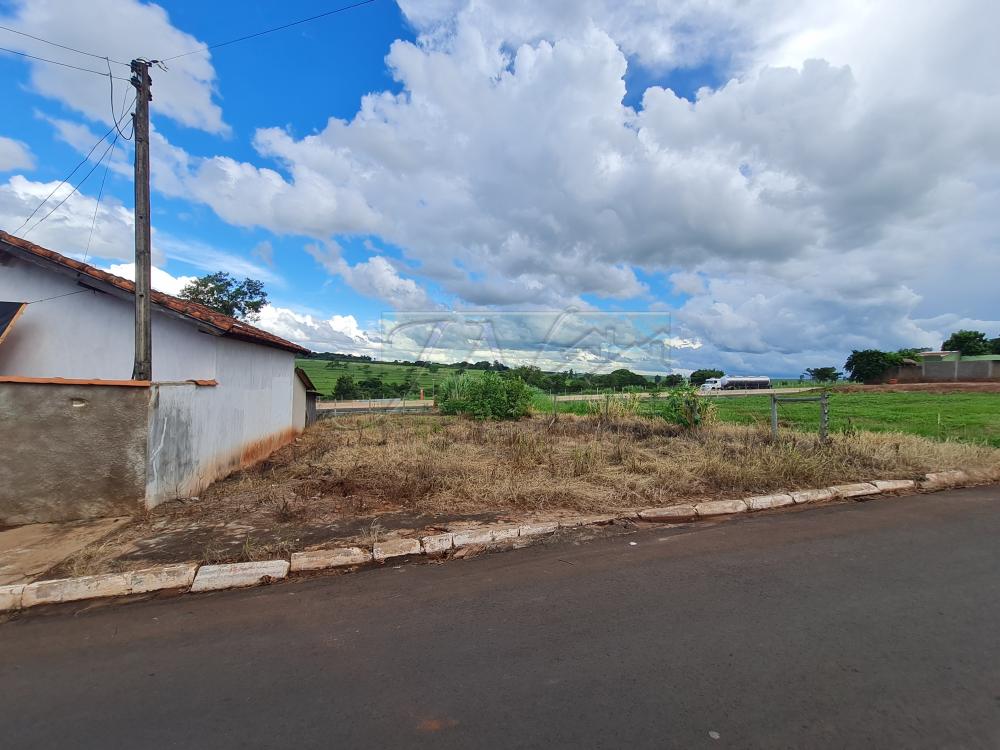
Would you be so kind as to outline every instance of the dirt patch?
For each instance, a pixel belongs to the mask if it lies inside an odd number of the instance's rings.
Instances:
[[[1000,393],[1000,381],[982,381],[978,382],[924,383],[887,384],[869,385],[853,385],[837,387],[835,392],[919,392],[940,394],[957,393]]]

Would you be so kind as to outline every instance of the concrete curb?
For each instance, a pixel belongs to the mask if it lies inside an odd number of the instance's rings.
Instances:
[[[622,514],[588,514],[556,520],[473,528],[415,538],[397,538],[375,543],[370,550],[355,546],[293,553],[290,559],[216,565],[181,563],[123,572],[0,586],[0,613],[44,605],[172,590],[193,593],[254,586],[286,578],[290,574],[354,568],[376,562],[421,555],[441,555],[463,547],[504,543],[508,546],[518,546],[517,540],[551,534],[562,528],[604,525],[619,520],[634,520],[677,524],[805,504],[816,504],[839,499],[865,500],[875,496],[957,488],[1000,481],[1000,471],[974,471],[952,470],[929,474],[921,481],[890,479],[736,499],[645,508]]]
[[[290,563],[284,560],[271,560],[266,561],[200,566],[190,590],[194,592],[209,591],[252,586],[285,578],[288,574]]]

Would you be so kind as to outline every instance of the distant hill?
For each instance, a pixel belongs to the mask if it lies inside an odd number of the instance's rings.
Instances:
[[[338,379],[342,376],[349,376],[353,382],[352,398],[419,397],[422,388],[426,399],[433,398],[437,384],[454,373],[464,371],[474,378],[488,371],[515,374],[540,391],[564,393],[589,392],[602,388],[643,390],[655,385],[657,378],[638,374],[622,368],[606,374],[577,373],[570,371],[560,373],[546,372],[534,367],[519,367],[511,369],[499,362],[464,362],[441,364],[422,361],[410,362],[374,362],[370,357],[335,353],[320,353],[297,360],[297,365],[305,371],[323,396],[333,398]],[[680,376],[659,375],[659,382],[664,385],[676,384]]]

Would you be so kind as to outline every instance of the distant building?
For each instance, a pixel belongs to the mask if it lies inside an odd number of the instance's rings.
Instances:
[[[891,368],[882,376],[882,382],[894,381],[900,383],[931,382],[953,382],[1000,381],[1000,355],[963,356],[957,351],[928,351],[918,353],[914,359],[908,360],[901,366]]]
[[[0,231],[0,423],[4,432],[0,452],[0,525],[122,515],[178,497],[194,496],[216,479],[265,457],[304,429],[315,406],[315,388],[294,360],[307,349],[200,305],[158,292],[151,293],[153,381],[131,381],[134,334],[134,283]]]

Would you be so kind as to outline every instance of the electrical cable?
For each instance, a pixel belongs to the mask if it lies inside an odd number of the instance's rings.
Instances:
[[[209,45],[183,53],[162,59],[161,62],[167,62],[196,53],[203,52],[255,38],[315,20],[357,8],[374,2],[377,0],[364,0],[356,3],[338,8],[306,18],[287,23],[283,25],[222,42]]]
[[[69,68],[98,75],[104,77],[110,74],[100,71],[82,67],[63,62],[58,61],[45,58],[19,51],[6,48],[0,47],[0,52],[5,52],[40,61],[58,65]],[[129,79],[118,76],[113,76],[114,80],[131,81]]]
[[[67,201],[71,197],[74,195],[96,169],[104,159],[117,142],[119,136],[115,134],[115,137],[98,160],[70,192],[61,200],[44,216],[24,232],[21,236],[25,237],[47,219]]]
[[[123,98],[123,108],[122,115],[116,117],[114,101],[114,78],[111,71],[109,58],[104,58],[108,64],[108,74],[110,89],[110,103],[112,120],[115,124],[115,128],[120,136],[126,140],[130,140],[131,136],[127,137],[123,134],[119,126],[120,121],[124,118],[124,104],[127,97],[127,91]]]
[[[24,303],[28,305],[36,304],[73,295],[90,291],[94,291],[91,289],[82,289],[76,291],[70,292],[41,299],[27,302],[28,303]]]
[[[118,121],[115,126],[113,126],[96,142],[87,154],[73,169],[35,208],[13,234],[18,235],[21,231],[31,220],[35,215],[60,188],[67,183],[80,168],[89,161],[91,156],[101,143],[105,141],[109,135],[113,132],[124,117],[124,114]],[[34,228],[39,224],[35,223],[28,231]],[[77,188],[74,188],[74,192],[80,187],[77,184]],[[52,214],[50,211],[45,218]],[[60,206],[66,199],[59,203]],[[83,180],[79,183],[82,184]]]
[[[63,49],[99,59],[106,59],[116,63],[125,67],[130,67],[128,63],[123,62],[111,59],[106,56],[81,50],[36,36],[26,32],[9,27],[4,25],[0,25],[0,29],[13,33]]]
[[[96,200],[95,208],[83,261],[85,264],[88,258],[93,236],[95,230],[97,217],[106,182],[114,156],[115,145],[116,141],[113,141],[109,156]]]
[[[89,161],[91,155],[102,142],[116,129],[112,127],[97,141],[87,154],[73,169],[35,208],[13,234],[17,235],[28,223],[41,208],[76,172],[82,166]]]

